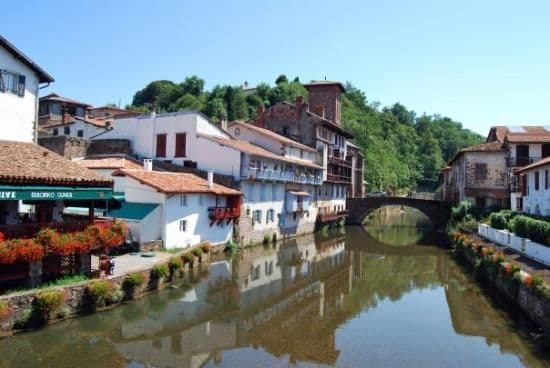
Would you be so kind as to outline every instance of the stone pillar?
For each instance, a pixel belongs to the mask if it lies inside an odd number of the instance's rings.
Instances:
[[[89,277],[91,274],[91,254],[81,254],[79,255],[80,259],[80,273]]]
[[[28,279],[28,285],[30,288],[34,288],[39,286],[42,280],[42,262],[43,261],[39,260],[37,261],[29,262]]]

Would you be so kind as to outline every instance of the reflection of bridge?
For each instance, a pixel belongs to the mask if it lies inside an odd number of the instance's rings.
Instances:
[[[436,227],[442,228],[446,225],[450,218],[451,206],[451,202],[434,200],[419,199],[407,197],[369,197],[365,198],[347,198],[347,209],[349,212],[347,219],[347,224],[352,225],[360,225],[364,220],[368,214],[377,209],[386,206],[397,205],[410,207],[418,210],[426,215]]]

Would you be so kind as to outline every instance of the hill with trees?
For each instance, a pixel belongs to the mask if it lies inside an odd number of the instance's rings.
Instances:
[[[438,173],[460,148],[484,142],[482,136],[462,127],[461,123],[439,115],[418,115],[399,103],[386,107],[381,107],[379,103],[368,101],[364,93],[348,81],[342,103],[342,119],[345,128],[355,134],[355,142],[361,149],[366,158],[365,180],[367,181],[369,190],[434,190],[437,186]],[[280,75],[272,86],[264,82],[251,89],[244,89],[240,86],[216,85],[209,91],[205,90],[205,81],[197,76],[189,76],[181,83],[165,80],[154,81],[135,93],[132,104],[126,108],[147,112],[153,109],[162,112],[185,110],[195,110],[203,113],[216,123],[223,119],[234,120],[246,120],[255,116],[257,107],[261,105],[269,106],[281,101],[294,102],[297,96],[307,97],[307,91],[298,78],[290,80],[284,75]]]

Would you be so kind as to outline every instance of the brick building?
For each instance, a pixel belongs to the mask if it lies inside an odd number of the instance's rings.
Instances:
[[[323,168],[323,184],[318,190],[314,199],[319,209],[318,221],[322,223],[339,220],[345,217],[345,197],[350,196],[362,196],[363,161],[359,151],[355,149],[355,156],[348,152],[348,141],[354,137],[342,127],[341,114],[341,97],[345,90],[341,83],[328,81],[317,81],[305,85],[309,93],[309,98],[307,102],[301,97],[297,97],[295,103],[280,102],[266,109],[259,107],[257,116],[249,121],[251,124],[271,130],[281,135],[314,148],[319,152],[320,162]],[[356,176],[361,179],[354,180]],[[360,187],[355,183],[361,183]]]

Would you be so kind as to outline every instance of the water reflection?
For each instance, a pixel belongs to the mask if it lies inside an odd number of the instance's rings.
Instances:
[[[325,238],[304,237],[272,247],[250,247],[232,259],[224,259],[214,263],[174,289],[165,290],[111,311],[70,321],[36,332],[16,336],[0,342],[0,367],[127,367],[190,367],[213,366],[244,367],[300,365],[375,366],[548,366],[532,344],[518,333],[512,324],[506,322],[507,315],[497,309],[443,249],[425,246],[393,247],[378,242],[361,228],[349,228],[347,234]]]

